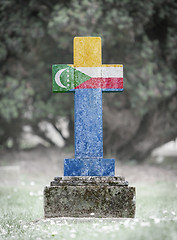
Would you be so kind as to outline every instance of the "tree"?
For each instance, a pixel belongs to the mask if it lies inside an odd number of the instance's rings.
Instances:
[[[124,73],[125,91],[121,94],[116,93],[104,94],[103,98],[104,106],[104,145],[105,153],[117,154],[120,159],[133,159],[141,160],[148,156],[152,149],[172,139],[176,138],[177,134],[176,118],[177,114],[177,71],[175,67],[177,57],[176,38],[177,5],[175,1],[157,0],[143,2],[139,0],[135,2],[128,0],[123,1],[107,0],[90,0],[56,1],[30,0],[26,1],[14,0],[1,3],[0,8],[0,42],[1,82],[0,95],[1,99],[0,106],[0,143],[5,145],[9,136],[14,139],[14,146],[18,146],[19,139],[24,125],[29,124],[38,135],[46,137],[39,127],[39,122],[45,120],[51,122],[56,129],[62,134],[57,125],[58,118],[63,116],[69,119],[71,137],[73,133],[73,94],[51,94],[51,63],[72,63],[72,41],[74,36],[101,36],[103,43],[103,63],[124,63]]]

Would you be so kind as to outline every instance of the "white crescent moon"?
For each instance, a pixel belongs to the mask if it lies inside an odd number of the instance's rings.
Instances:
[[[58,86],[62,88],[68,88],[62,84],[60,80],[60,75],[63,74],[61,73],[67,69],[65,68],[66,69],[62,69],[57,72],[55,76],[55,81]]]

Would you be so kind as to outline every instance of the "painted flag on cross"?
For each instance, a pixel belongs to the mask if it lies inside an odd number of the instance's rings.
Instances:
[[[74,67],[74,65],[66,64],[57,64],[52,66],[53,91],[54,92],[64,92],[73,91],[76,89],[80,89],[101,88],[103,92],[104,91],[123,91],[123,65],[108,65],[104,64],[99,67]]]

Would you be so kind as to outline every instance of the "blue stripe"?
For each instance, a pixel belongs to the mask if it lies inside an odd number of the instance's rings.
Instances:
[[[109,88],[105,88],[101,90],[104,92],[121,92],[125,89],[121,88],[117,89]],[[67,92],[75,92],[75,89],[72,89]],[[85,89],[100,89],[98,88],[82,88]]]

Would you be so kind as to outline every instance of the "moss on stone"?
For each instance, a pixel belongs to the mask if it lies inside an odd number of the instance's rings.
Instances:
[[[135,188],[127,186],[112,185],[106,184],[106,180],[104,177],[104,182],[105,183],[101,184],[100,178],[98,182],[93,176],[92,179],[88,179],[89,183],[82,184],[82,178],[77,179],[77,184],[73,185],[73,178],[70,182],[68,176],[66,182],[63,183],[64,180],[62,178],[62,185],[55,186],[45,187],[44,192],[44,209],[45,217],[122,217],[131,218],[135,216]],[[83,181],[85,183],[86,179],[84,177]],[[90,181],[94,183],[91,186]],[[111,179],[108,179],[109,184]],[[94,216],[89,214],[94,213]],[[115,181],[120,180],[119,178]],[[81,184],[78,182],[81,181]]]

